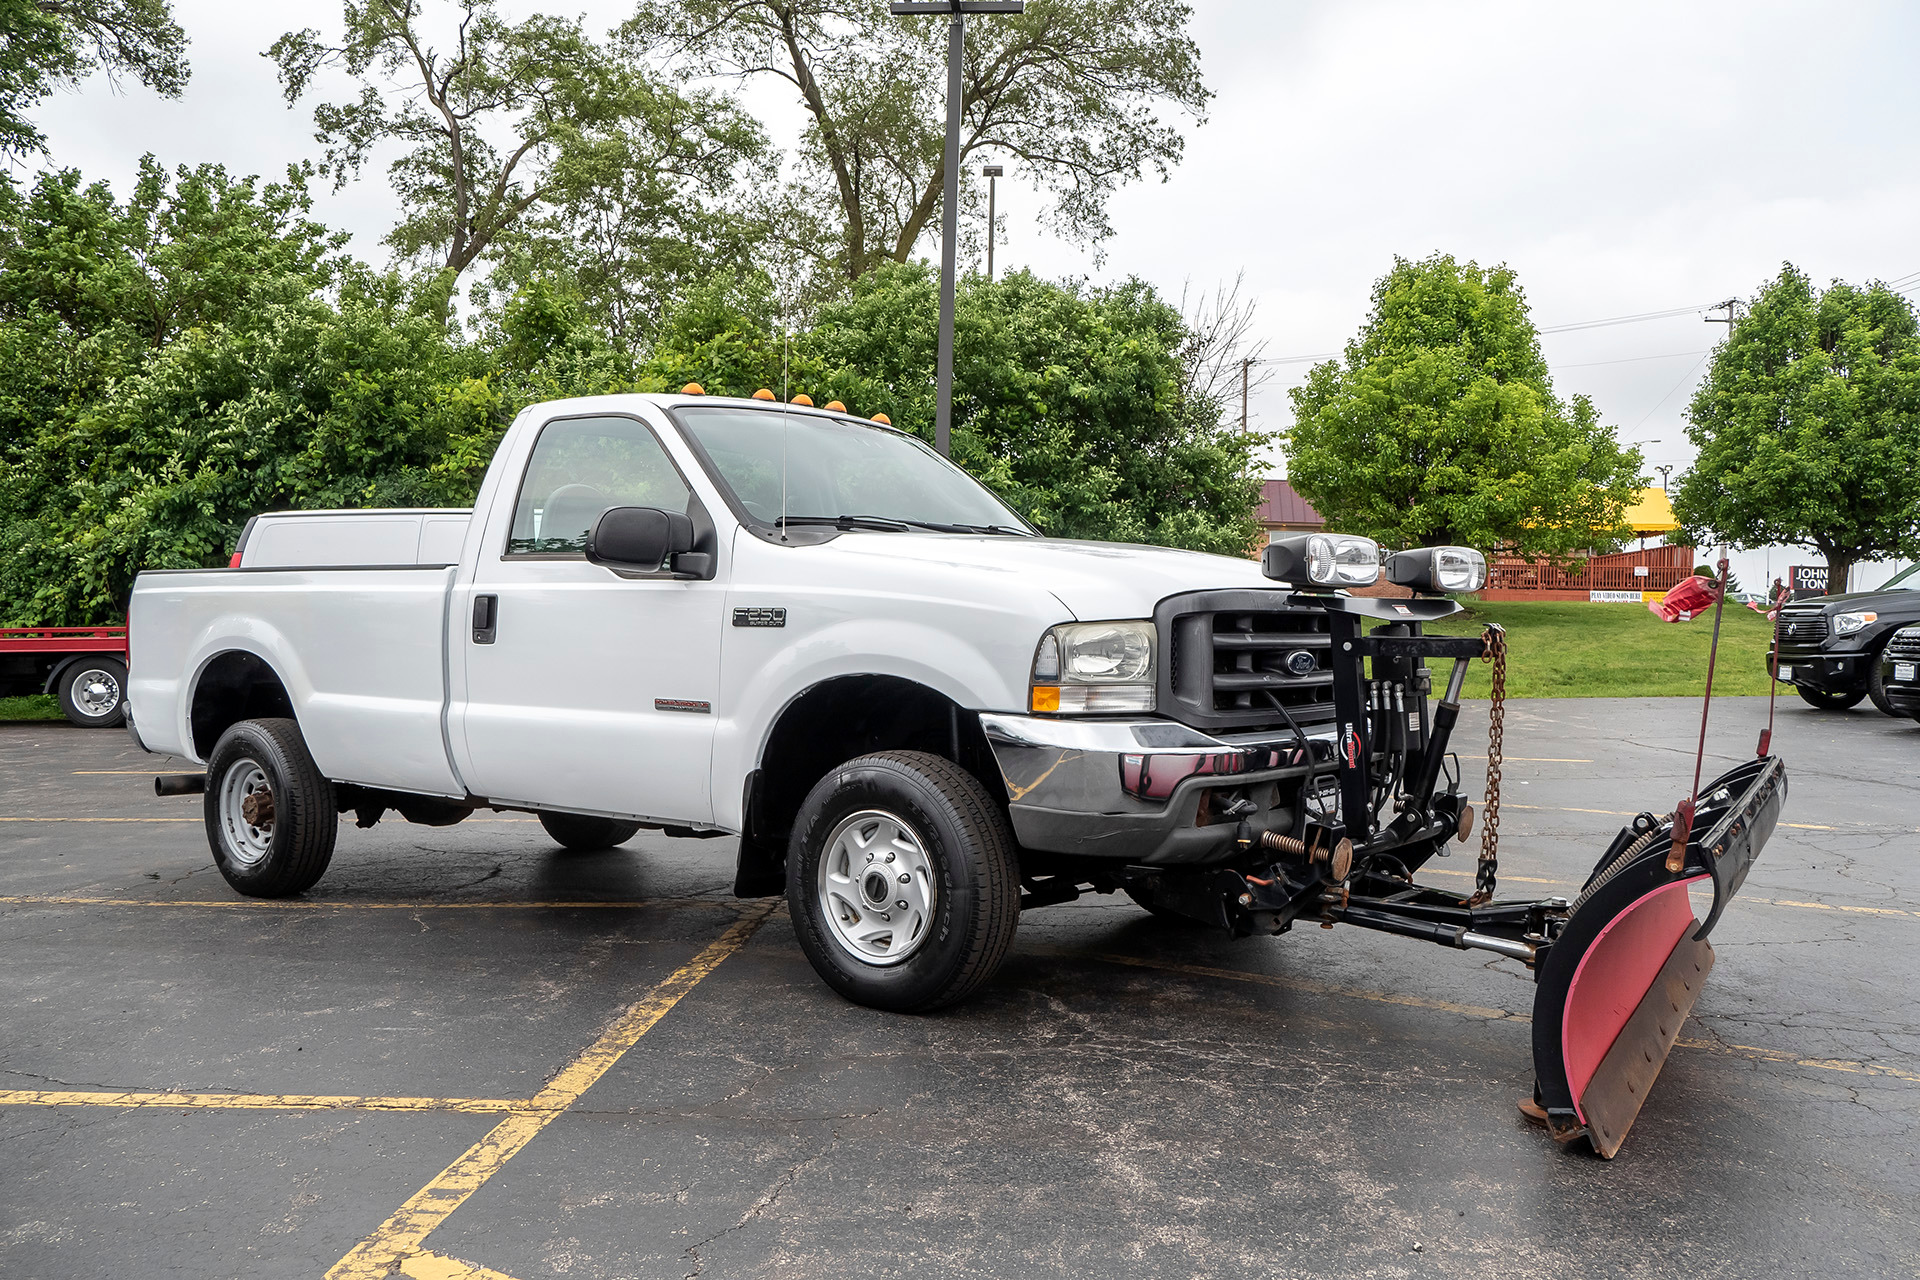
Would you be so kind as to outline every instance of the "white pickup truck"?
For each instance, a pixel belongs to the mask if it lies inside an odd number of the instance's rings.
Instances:
[[[1240,929],[1281,928],[1347,871],[1332,773],[1364,746],[1398,762],[1375,775],[1405,792],[1426,744],[1425,669],[1399,668],[1399,731],[1383,707],[1334,716],[1335,587],[1373,582],[1380,565],[1373,543],[1323,536],[1290,573],[1318,594],[1293,593],[1252,561],[1151,547],[1046,539],[975,481],[908,434],[836,411],[689,394],[597,397],[531,406],[507,430],[472,511],[267,516],[228,570],[143,572],[130,599],[129,727],[140,746],[205,763],[206,773],[161,780],[165,790],[203,793],[207,831],[220,871],[241,894],[302,893],[326,871],[343,812],[445,825],[483,808],[532,811],[564,847],[607,848],[648,827],[679,836],[737,836],[736,893],[789,896],[801,942],[824,979],[851,999],[906,1011],[957,1001],[985,979],[1008,949],[1021,907],[1069,900],[1085,885]],[[1247,851],[1251,839],[1300,856],[1292,906],[1240,909],[1204,877]],[[1400,844],[1453,835],[1465,801],[1427,780],[1421,826]],[[1375,615],[1393,621],[1453,611],[1450,601],[1426,600]]]

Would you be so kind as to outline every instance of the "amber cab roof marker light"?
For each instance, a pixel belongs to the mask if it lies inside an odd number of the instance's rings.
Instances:
[[[758,400],[769,401],[774,401],[776,398],[773,392],[769,389],[763,387],[753,393],[751,398]]]
[[[805,407],[813,407],[813,402],[809,396],[803,393],[792,396],[791,403]]]
[[[691,395],[702,395],[706,394],[704,387],[700,384],[696,382],[689,382],[682,389],[682,394]]]
[[[824,407],[826,410],[838,412],[847,412],[846,407],[843,403],[838,400],[830,400]]]

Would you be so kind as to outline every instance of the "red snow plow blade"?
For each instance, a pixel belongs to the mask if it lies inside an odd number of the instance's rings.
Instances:
[[[1714,953],[1706,939],[1775,827],[1787,790],[1785,766],[1778,757],[1762,757],[1731,770],[1704,788],[1684,847],[1675,846],[1673,818],[1642,814],[1616,838],[1577,898],[1538,968],[1532,1027],[1536,1080],[1533,1114],[1564,1144],[1584,1137],[1600,1156],[1611,1159],[1619,1150],[1713,965]],[[1687,887],[1710,883],[1713,901],[1704,924],[1694,919]]]

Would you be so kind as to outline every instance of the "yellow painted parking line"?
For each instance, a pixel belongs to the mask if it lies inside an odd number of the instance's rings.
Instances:
[[[513,1280],[509,1276],[487,1267],[424,1250],[402,1260],[399,1270],[401,1274],[415,1280]]]
[[[1563,880],[1520,876],[1501,873],[1498,878],[1500,882],[1512,882],[1551,885],[1570,885],[1574,882]],[[1476,878],[1477,872],[1473,871],[1428,867],[1422,867],[1415,875],[1438,875],[1468,878]]]
[[[735,904],[725,899],[669,898],[646,900],[465,901],[365,902],[287,899],[168,900],[47,895],[43,896],[0,896],[0,905],[88,906],[284,910],[407,910],[574,909],[618,909],[706,907],[732,908]]]
[[[446,1111],[472,1113],[501,1113],[529,1107],[527,1100],[335,1095],[264,1095],[233,1093],[126,1091],[56,1091],[0,1090],[0,1105],[67,1106],[93,1106],[113,1108],[408,1111]]]
[[[1634,817],[1638,812],[1616,811],[1580,807],[1529,805],[1503,801],[1502,808],[1536,811],[1549,811],[1583,813],[1611,816]],[[1837,830],[1834,826],[1822,824],[1778,823],[1779,826],[1797,829],[1812,830]]]
[[[1201,977],[1209,977],[1362,1000],[1369,1002],[1435,1010],[1483,1020],[1531,1023],[1530,1015],[1512,1011],[1412,996],[1336,986],[1307,979],[1274,976],[1245,971],[1156,960],[1113,953],[1077,953],[1065,948],[1046,948],[1056,954],[1083,956],[1087,959]],[[1839,1059],[1816,1059],[1786,1051],[1707,1040],[1679,1039],[1674,1044],[1696,1050],[1843,1073],[1879,1076],[1920,1084],[1920,1073],[1873,1062]]]
[[[562,1070],[529,1102],[527,1110],[511,1113],[405,1203],[390,1218],[327,1271],[327,1280],[379,1280],[408,1258],[421,1254],[426,1237],[604,1074],[706,976],[742,947],[779,904],[776,898],[750,907],[723,935],[628,1009],[595,1043]]]

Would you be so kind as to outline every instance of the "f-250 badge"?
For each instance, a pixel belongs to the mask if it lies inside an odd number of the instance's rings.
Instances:
[[[732,613],[732,625],[736,627],[757,628],[783,628],[786,623],[786,609],[782,607],[735,607]]]

